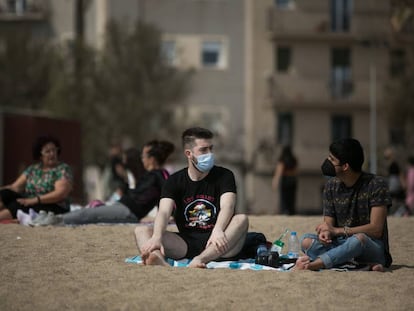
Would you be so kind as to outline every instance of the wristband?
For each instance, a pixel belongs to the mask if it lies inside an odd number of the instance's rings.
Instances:
[[[38,205],[39,204],[41,204],[41,201],[39,196],[37,194],[36,196]]]
[[[344,233],[347,239],[349,236],[349,229],[351,229],[347,226],[344,226]]]

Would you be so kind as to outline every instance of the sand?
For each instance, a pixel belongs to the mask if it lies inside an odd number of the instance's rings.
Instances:
[[[13,224],[0,224],[0,310],[193,310],[414,310],[414,242],[413,237],[414,218],[391,218],[389,220],[390,242],[394,262],[389,272],[342,272],[330,271],[316,272],[308,271],[286,272],[220,269],[199,269],[141,266],[123,262],[126,258],[137,254],[133,233],[134,225],[117,225],[113,226],[91,225],[76,227],[46,227],[34,228]],[[263,232],[269,240],[273,240],[286,228],[298,231],[298,235],[313,231],[321,216],[250,216],[250,230]]]

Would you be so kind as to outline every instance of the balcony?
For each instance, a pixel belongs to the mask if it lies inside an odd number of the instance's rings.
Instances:
[[[345,99],[349,98],[352,94],[354,89],[354,84],[351,79],[345,80],[339,80],[331,79],[329,86],[330,93],[333,99]]]
[[[283,75],[277,74],[268,78],[268,97],[270,102],[276,107],[294,109],[312,109],[316,108],[325,109],[331,109],[331,108],[348,110],[351,109],[368,109],[369,103],[369,82],[367,78],[354,80],[335,81],[325,77],[320,76],[308,77],[305,78],[291,75]],[[382,98],[382,90],[378,87],[378,98]]]
[[[330,9],[328,2],[320,3],[320,1],[297,1],[296,8],[289,10],[282,10],[272,7],[267,10],[267,29],[271,34],[272,38],[276,40],[301,40],[324,41],[341,41],[350,42],[361,37],[375,37],[382,38],[391,34],[391,29],[389,21],[389,16],[390,12],[389,7],[384,1],[374,1],[369,0],[355,2],[355,7],[350,18],[350,31],[334,31],[331,27],[331,22]]]
[[[49,5],[47,0],[16,0],[12,1],[8,0],[0,0],[0,22],[8,22],[31,21],[35,22],[38,21],[42,21],[46,19],[49,13]]]
[[[270,8],[268,11],[267,24],[267,28],[274,37],[282,39],[285,38],[304,38],[330,34],[329,33],[329,18],[325,11],[314,11],[311,13],[299,10],[279,10],[275,8]]]

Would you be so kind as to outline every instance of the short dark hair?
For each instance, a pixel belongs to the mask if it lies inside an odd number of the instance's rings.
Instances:
[[[198,127],[194,127],[185,130],[182,135],[182,144],[184,149],[186,146],[193,147],[196,139],[212,139],[214,135],[213,134],[210,130],[204,128]]]
[[[341,139],[334,142],[330,145],[329,150],[333,156],[335,156],[340,162],[342,164],[348,163],[352,169],[357,172],[361,172],[362,168],[362,165],[364,161],[364,154],[363,149],[359,141],[355,139],[351,138],[344,138],[346,139]]]
[[[159,165],[163,165],[166,161],[170,154],[172,154],[175,149],[175,148],[174,144],[168,141],[163,141],[153,140],[148,142],[143,146],[146,147],[150,147],[150,148],[147,153],[149,157],[150,156],[155,158]]]
[[[33,144],[32,151],[32,155],[34,160],[39,160],[41,156],[41,152],[44,146],[49,143],[53,143],[56,146],[58,153],[59,156],[61,152],[61,145],[59,141],[56,137],[49,135],[44,135],[37,137],[37,138]]]

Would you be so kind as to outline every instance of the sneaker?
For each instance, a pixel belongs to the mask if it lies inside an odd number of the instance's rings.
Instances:
[[[63,219],[59,215],[55,215],[53,212],[49,211],[46,217],[41,220],[37,223],[39,227],[40,226],[57,225],[58,225],[63,223]]]
[[[34,218],[29,225],[34,226],[38,226],[38,223],[44,220],[47,216],[47,212],[43,210],[42,210],[38,213],[37,217]]]
[[[23,212],[22,210],[18,209],[17,212],[17,219],[18,219],[20,224],[22,225],[29,226],[32,220],[30,215]]]
[[[37,217],[38,217],[39,214],[33,209],[31,208],[29,208],[29,214],[31,218],[31,220],[33,220]]]

